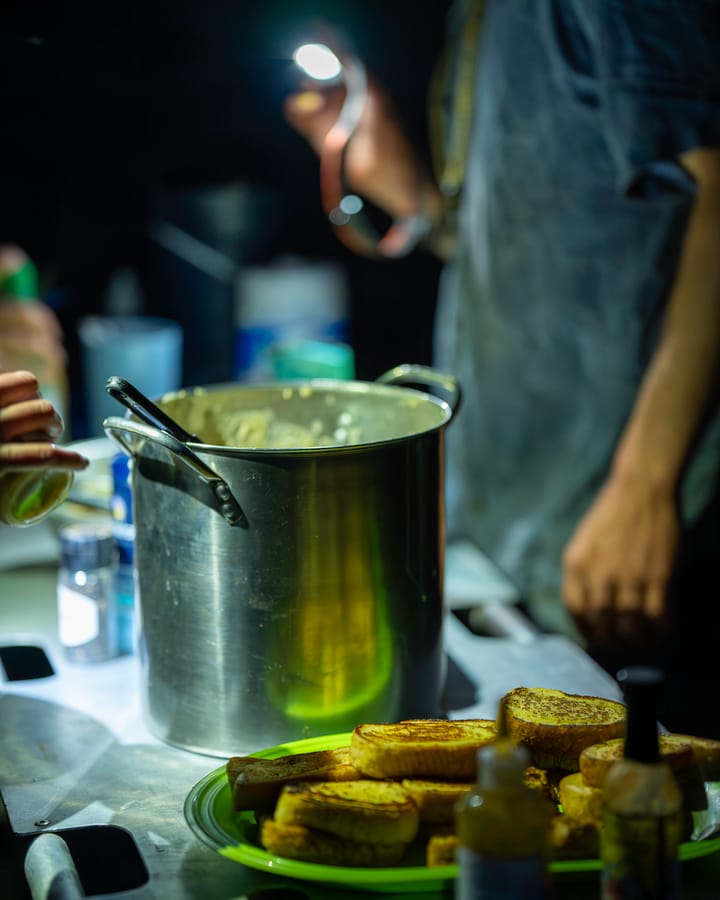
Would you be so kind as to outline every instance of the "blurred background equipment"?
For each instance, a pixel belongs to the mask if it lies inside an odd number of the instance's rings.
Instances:
[[[138,2],[97,4],[84,0],[62,0],[54,5],[10,2],[0,27],[0,94],[3,104],[3,165],[0,171],[0,239],[22,246],[39,265],[41,293],[63,324],[69,356],[72,437],[80,439],[90,434],[78,324],[84,316],[112,314],[110,285],[118,271],[135,273],[141,306],[132,313],[174,319],[185,331],[182,381],[190,385],[234,379],[235,286],[245,268],[264,267],[291,255],[309,264],[333,262],[344,272],[348,287],[348,335],[359,379],[373,378],[401,360],[431,363],[431,331],[439,264],[422,250],[403,260],[379,262],[356,258],[338,242],[321,206],[317,158],[283,120],[282,100],[293,87],[292,51],[303,42],[317,40],[327,26],[339,31],[397,99],[408,133],[421,148],[428,142],[425,110],[428,79],[441,42],[447,0],[425,3],[421,18],[408,0],[388,4],[270,0],[264,3],[178,0],[170,18],[162,6]],[[206,262],[224,258],[235,264],[235,272],[219,267],[211,274]]]
[[[291,345],[303,341],[347,342],[350,338],[350,318],[349,287],[343,268],[335,263],[318,261],[310,262],[297,257],[277,260],[266,266],[248,267],[239,275],[236,302],[236,331],[233,375],[235,379],[253,381],[272,380],[279,375],[276,364],[287,367],[291,362],[288,357]],[[307,358],[307,366],[318,356],[318,352]],[[300,347],[295,347],[295,357],[299,360]],[[282,346],[284,350],[280,358],[276,355]],[[317,373],[332,376],[332,371]],[[317,374],[309,370],[310,377]],[[326,355],[325,366],[330,358]]]
[[[181,387],[183,339],[183,330],[176,321],[150,316],[129,315],[125,316],[86,316],[78,324],[83,364],[86,377],[85,407],[87,412],[86,429],[91,436],[103,435],[102,423],[105,418],[117,414],[117,405],[104,389],[109,376],[121,373],[147,395],[154,398]]]

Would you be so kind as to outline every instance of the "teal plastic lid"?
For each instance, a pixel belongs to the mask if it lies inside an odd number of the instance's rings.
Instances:
[[[299,340],[278,343],[273,349],[273,369],[276,377],[281,380],[305,378],[353,379],[355,375],[355,364],[354,353],[351,347],[345,343],[315,340]]]

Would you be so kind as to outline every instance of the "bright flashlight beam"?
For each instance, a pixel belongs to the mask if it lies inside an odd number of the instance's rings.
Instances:
[[[304,44],[296,49],[293,55],[294,62],[310,77],[316,80],[327,81],[337,78],[340,74],[343,67],[336,55],[324,44]]]

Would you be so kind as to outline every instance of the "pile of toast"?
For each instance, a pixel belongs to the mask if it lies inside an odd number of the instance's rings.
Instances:
[[[409,848],[420,848],[427,866],[453,864],[458,841],[453,827],[456,801],[473,787],[476,778],[478,749],[497,739],[496,723],[492,720],[413,719],[394,723],[362,724],[353,729],[348,746],[269,759],[253,757],[231,757],[226,766],[235,811],[255,811],[260,845],[273,855],[336,866],[391,866],[405,861]],[[508,737],[528,748],[531,764],[526,771],[526,785],[544,795],[553,813],[548,848],[555,859],[597,857],[602,805],[602,788],[610,766],[622,756],[625,710],[623,703],[597,697],[580,696],[544,688],[517,687],[501,700]],[[720,779],[720,741],[677,735],[660,735],[660,749],[682,786],[688,813],[705,803],[704,782]]]

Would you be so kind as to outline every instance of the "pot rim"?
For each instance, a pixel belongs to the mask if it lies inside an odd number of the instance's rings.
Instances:
[[[443,429],[450,423],[455,411],[447,400],[419,389],[403,385],[357,380],[316,378],[244,383],[227,382],[184,388],[169,392],[154,400],[162,410],[167,401],[217,393],[227,390],[240,393],[263,392],[273,395],[287,395],[288,401],[294,393],[301,397],[305,392],[316,391],[343,395],[364,396],[375,394],[406,399],[410,393],[419,403],[430,404],[438,409],[441,414],[440,420],[432,425],[389,438],[341,444],[336,443],[318,444],[307,447],[248,447],[199,441],[187,441],[187,446],[195,451],[224,455],[238,455],[260,457],[306,456],[315,454],[346,453],[386,446],[411,440]],[[141,421],[128,410],[124,418],[134,421]]]

